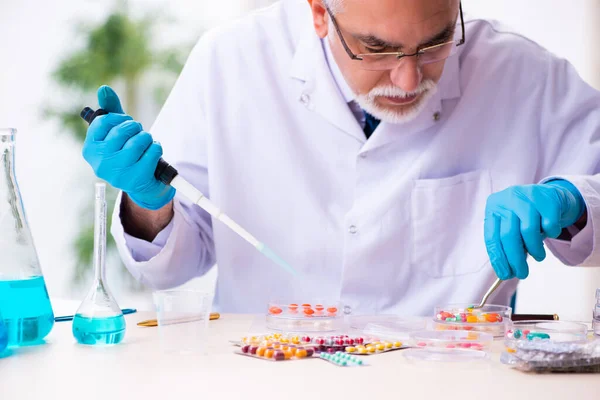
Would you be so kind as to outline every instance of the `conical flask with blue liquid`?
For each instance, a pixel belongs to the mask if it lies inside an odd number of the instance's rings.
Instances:
[[[2,315],[2,322],[7,335],[8,346],[21,346],[42,343],[54,325],[54,316],[48,293],[27,219],[15,173],[15,143],[17,131],[13,129],[0,129],[0,308]]]
[[[74,316],[72,328],[73,335],[80,344],[91,345],[111,345],[120,343],[125,335],[126,326],[124,317],[120,308],[108,288],[105,273],[107,211],[105,194],[107,186],[103,183],[97,183],[95,189],[95,214],[94,237],[94,280],[91,288]]]

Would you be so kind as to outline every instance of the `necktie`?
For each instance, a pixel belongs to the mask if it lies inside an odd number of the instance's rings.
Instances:
[[[368,140],[372,134],[376,129],[380,122],[381,121],[377,119],[370,114],[366,112],[365,113],[366,121],[365,125],[364,132]]]

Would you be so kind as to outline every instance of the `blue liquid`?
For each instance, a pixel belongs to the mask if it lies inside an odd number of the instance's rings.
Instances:
[[[8,342],[8,333],[4,324],[2,320],[0,318],[0,354],[6,349]]]
[[[17,346],[37,344],[50,332],[54,324],[54,316],[44,280],[42,276],[33,278],[21,280],[0,280],[0,309],[5,327],[8,334],[8,346]]]
[[[73,334],[79,343],[89,345],[108,345],[117,344],[121,342],[125,335],[126,326],[124,317],[121,315],[113,317],[101,318],[90,318],[78,314],[74,316],[72,328]]]

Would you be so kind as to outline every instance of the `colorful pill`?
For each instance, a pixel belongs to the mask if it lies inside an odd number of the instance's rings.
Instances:
[[[424,342],[420,342],[416,344],[418,345],[416,346],[424,347],[428,344]]]
[[[301,307],[308,308],[306,307],[310,308],[312,306],[310,304],[306,303],[301,305],[303,306]]]
[[[293,303],[289,305],[288,308],[291,311],[296,311],[298,308],[298,304]]]
[[[262,357],[264,356],[267,349],[266,347],[261,347],[263,346],[259,347],[258,348],[255,354],[260,357]]]
[[[282,351],[275,351],[273,355],[273,358],[277,361],[281,361],[286,359],[285,357],[285,353]]]
[[[381,351],[385,350],[385,345],[380,343],[375,346],[376,350]]]
[[[527,338],[528,340],[541,339],[550,339],[550,335],[546,333],[538,333],[535,332],[527,334]]]
[[[385,342],[384,345],[386,349],[390,349],[393,348],[393,343],[387,342]]]
[[[282,313],[282,309],[274,306],[270,308],[269,311],[270,314],[278,314]]]
[[[327,307],[327,312],[328,312],[332,314],[336,313],[339,310],[335,307],[329,307],[328,309]]]
[[[241,349],[242,352],[244,353],[248,353],[250,348],[250,346],[248,345],[244,345]]]
[[[478,321],[478,320],[477,316],[471,315],[470,315],[466,317],[466,322],[471,323],[477,323]]]
[[[275,352],[275,350],[271,348],[267,348],[264,353],[264,357],[267,358],[272,358]]]
[[[488,322],[493,323],[498,322],[498,317],[500,317],[496,314],[488,314],[485,316],[485,320]]]
[[[322,311],[324,310],[324,306],[319,304],[315,305],[314,309],[318,311]]]
[[[306,358],[308,355],[307,350],[305,349],[298,349],[295,355],[298,358]]]
[[[355,353],[357,351],[356,347],[349,346],[345,348],[345,351],[349,353]]]
[[[402,347],[403,343],[402,345],[402,342],[396,341],[398,342],[394,342],[394,344],[393,344],[395,348],[399,348]]]
[[[310,316],[314,314],[314,310],[313,310],[310,308],[305,308],[303,311],[305,315]]]
[[[520,330],[515,330],[513,335],[515,339],[520,339],[522,336],[522,331]]]

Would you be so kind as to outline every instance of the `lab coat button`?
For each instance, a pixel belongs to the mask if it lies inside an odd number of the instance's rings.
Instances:
[[[349,228],[349,232],[352,234],[356,234],[357,232],[357,227],[355,225],[351,225]]]
[[[310,96],[307,94],[302,94],[300,100],[304,105],[308,105],[310,102]]]
[[[433,115],[433,120],[437,122],[438,121],[439,121],[441,117],[441,113],[439,112],[435,112]]]
[[[347,306],[344,306],[343,310],[344,314],[348,315],[352,313],[352,308],[350,306],[346,305]]]

